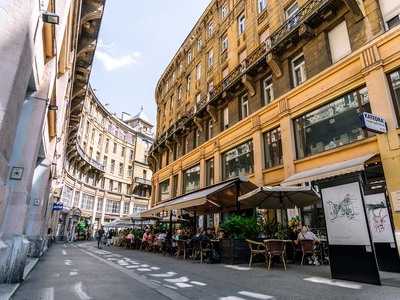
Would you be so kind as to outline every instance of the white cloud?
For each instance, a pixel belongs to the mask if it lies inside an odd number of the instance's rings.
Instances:
[[[125,55],[121,55],[119,56],[115,53],[118,48],[116,43],[112,43],[108,45],[104,44],[102,40],[100,39],[97,45],[98,47],[95,54],[96,58],[102,63],[106,70],[112,71],[129,66],[137,62],[137,60],[140,56],[140,52],[134,52],[133,54]],[[101,51],[100,49],[104,49],[106,51]]]

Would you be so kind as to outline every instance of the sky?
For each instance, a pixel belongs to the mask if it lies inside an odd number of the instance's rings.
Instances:
[[[89,83],[96,91],[97,97],[103,105],[110,103],[111,111],[121,118],[122,112],[128,113],[133,116],[140,112],[141,106],[152,124],[156,127],[156,116],[157,108],[155,100],[155,87],[162,74],[210,2],[210,0],[111,0],[107,0],[105,6],[102,22]]]

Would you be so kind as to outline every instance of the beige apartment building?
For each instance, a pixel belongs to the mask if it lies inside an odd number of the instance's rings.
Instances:
[[[152,173],[149,168],[147,160],[149,149],[154,140],[152,129],[152,125],[142,110],[133,117],[125,113],[121,119],[111,112],[109,105],[103,106],[98,100],[94,91],[89,87],[82,104],[82,108],[76,111],[80,118],[79,122],[72,115],[71,120],[65,159],[65,171],[63,177],[64,185],[62,191],[61,202],[64,206],[59,219],[57,236],[65,240],[72,241],[85,238],[87,234],[94,236],[97,229],[106,222],[110,222],[134,212],[141,212],[148,209],[151,192],[151,179]]]
[[[400,2],[388,0],[256,0],[247,1],[214,0],[209,5],[174,56],[156,86],[157,115],[156,140],[150,152],[150,163],[154,172],[152,206],[147,214],[156,214],[173,209],[178,214],[197,211],[205,204],[200,199],[212,194],[208,203],[220,201],[219,209],[203,209],[206,226],[216,226],[225,215],[220,212],[234,211],[235,207],[224,207],[224,200],[233,190],[223,192],[226,182],[245,175],[254,186],[310,184],[317,188],[320,180],[334,180],[350,174],[358,175],[366,191],[384,187],[390,203],[396,232],[400,232],[399,174],[400,164],[399,115],[400,87]],[[361,127],[358,116],[363,113],[369,113],[386,121],[387,129],[377,134]],[[320,227],[321,204],[301,210],[303,220],[314,227]],[[223,194],[219,199],[213,194],[218,190]],[[236,198],[243,193],[236,190]],[[192,197],[194,191],[201,192]]]

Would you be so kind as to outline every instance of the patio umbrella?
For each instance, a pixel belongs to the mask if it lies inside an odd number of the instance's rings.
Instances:
[[[128,217],[133,221],[140,221],[155,220],[159,220],[162,218],[154,215],[148,216],[144,216],[139,212],[135,212],[128,215]]]
[[[319,202],[320,198],[316,192],[309,186],[262,186],[238,198],[239,202],[255,208],[257,207],[261,209],[280,209],[285,208],[285,209],[298,207],[300,208],[315,204]]]
[[[163,218],[158,222],[165,223],[185,223],[190,222],[189,220],[185,219],[178,218],[175,216],[172,217],[168,216]]]

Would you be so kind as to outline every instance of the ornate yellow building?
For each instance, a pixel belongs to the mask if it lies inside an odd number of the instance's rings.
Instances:
[[[358,172],[366,189],[385,187],[391,204],[396,231],[400,231],[399,177],[400,159],[399,121],[400,35],[399,17],[400,4],[387,0],[286,0],[254,0],[250,1],[214,0],[210,4],[175,55],[159,80],[156,89],[156,98],[158,111],[156,140],[150,154],[153,171],[153,208],[148,213],[158,213],[164,209],[166,201],[184,194],[235,178],[239,175],[246,175],[256,186],[286,184],[315,184],[317,180]],[[384,119],[387,124],[387,132],[376,134],[362,128],[359,122],[359,113],[371,113]],[[318,226],[316,218],[309,214],[309,221]]]
[[[124,113],[121,120],[111,112],[108,103],[105,108],[97,98],[94,91],[89,88],[82,103],[82,107],[79,111],[79,118],[71,117],[70,129],[67,146],[65,161],[64,185],[61,200],[64,206],[59,225],[59,235],[71,241],[77,238],[83,238],[88,230],[93,234],[100,225],[128,215],[133,212],[141,212],[148,209],[151,191],[151,179],[152,173],[149,168],[147,160],[149,149],[154,140],[152,130],[153,126],[142,110],[133,117]]]

